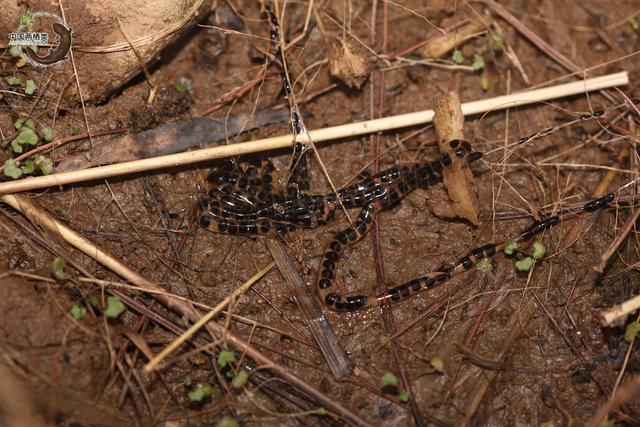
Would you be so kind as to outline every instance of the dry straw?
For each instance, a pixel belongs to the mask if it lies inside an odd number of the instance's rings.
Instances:
[[[0,183],[0,194],[7,194],[67,184],[76,183],[196,163],[208,160],[291,147],[294,136],[290,134],[247,142],[213,147],[175,154],[74,171],[59,173],[46,176],[28,178],[12,182]],[[589,79],[477,101],[461,104],[464,116],[516,107],[628,84],[628,72],[620,72]],[[344,138],[426,124],[431,122],[434,114],[433,109],[336,126],[310,131],[306,134],[297,136],[302,143],[309,139],[316,143]]]

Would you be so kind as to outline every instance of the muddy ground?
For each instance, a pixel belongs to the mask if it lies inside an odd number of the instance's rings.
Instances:
[[[396,305],[345,314],[323,310],[355,370],[345,380],[333,378],[279,272],[273,269],[231,307],[242,320],[221,315],[214,320],[336,403],[355,418],[372,425],[583,425],[640,371],[637,344],[624,341],[625,324],[603,328],[598,314],[640,292],[638,244],[634,229],[611,255],[602,275],[593,270],[635,212],[627,206],[569,218],[540,237],[549,252],[529,273],[515,271],[514,260],[498,254],[488,272],[469,271],[432,290]],[[214,355],[234,347],[223,337],[203,352],[184,344],[158,373],[144,373],[145,346],[155,355],[176,338],[165,322],[184,328],[186,319],[157,303],[151,294],[80,281],[87,277],[121,283],[122,278],[7,206],[0,203],[1,357],[0,405],[5,421],[18,425],[105,426],[136,425],[189,426],[214,425],[226,416],[243,425],[343,425],[346,417],[307,397],[237,350],[232,372],[252,368],[247,385],[235,390]],[[604,179],[607,192],[632,196],[633,186],[617,191],[637,175],[635,147],[638,112],[623,101],[637,97],[639,33],[639,1],[563,1],[501,1],[509,13],[591,77],[623,70],[630,72],[630,84],[620,92],[592,93],[466,119],[464,132],[475,149],[489,154],[471,166],[481,212],[478,227],[458,218],[443,218],[441,208],[449,203],[442,185],[413,192],[396,207],[380,213],[377,249],[372,233],[348,252],[335,281],[342,291],[380,294],[385,287],[403,283],[460,257],[478,245],[511,239],[541,215],[541,210],[585,203]],[[305,125],[311,129],[426,109],[456,81],[462,103],[545,84],[572,81],[566,68],[482,2],[357,2],[316,1],[307,33],[287,53],[288,67]],[[233,34],[210,28],[195,28],[166,50],[149,70],[159,93],[149,106],[149,85],[141,75],[98,104],[87,102],[84,112],[72,83],[51,69],[34,69],[5,53],[1,56],[0,128],[3,140],[2,161],[18,156],[11,149],[16,119],[34,117],[39,129],[50,126],[58,139],[91,131],[124,130],[133,133],[162,124],[204,115],[224,123],[226,115],[255,112],[286,104],[278,65],[268,60],[268,77],[242,94],[236,90],[260,75],[273,48],[268,39],[271,27],[255,1],[218,2],[203,23],[238,30]],[[221,162],[211,162],[33,191],[24,194],[59,220],[168,292],[211,307],[272,261],[264,240],[212,233],[197,227],[198,201],[206,190],[206,173]],[[438,157],[433,128],[426,126],[319,144],[319,155],[337,188],[370,169],[377,158],[380,168]],[[456,67],[449,50],[436,65],[420,56],[420,48],[402,54],[405,63],[393,57],[439,31],[488,10],[493,21],[460,46],[464,67]],[[361,88],[351,88],[329,75],[327,62],[334,41],[346,33],[356,36],[363,55],[379,54]],[[342,212],[328,226],[291,232],[283,242],[311,288],[324,244],[348,223]],[[119,134],[73,140],[48,154],[56,163],[120,138]],[[283,30],[288,41],[303,33],[309,2],[287,3]],[[105,318],[104,302],[112,289],[118,289],[139,303],[114,319]],[[607,415],[617,425],[640,425],[638,398],[617,405]],[[284,119],[229,140],[235,142],[289,133],[292,126]],[[505,145],[548,127],[556,129],[552,134],[518,147],[504,160]],[[330,188],[316,159],[311,156],[312,193],[326,192]],[[283,150],[260,154],[286,172],[291,151]],[[7,82],[9,77],[34,80],[39,89],[31,96]],[[51,265],[56,255],[66,259],[66,278],[51,280]],[[211,395],[196,403],[188,394],[199,384],[208,385]],[[399,385],[380,388],[384,373],[394,373]],[[581,114],[604,111],[603,120],[577,120]],[[477,53],[485,60],[483,70],[470,69]],[[87,310],[84,319],[73,319],[73,306]],[[198,345],[212,340],[204,332]],[[377,14],[372,27],[372,4]]]

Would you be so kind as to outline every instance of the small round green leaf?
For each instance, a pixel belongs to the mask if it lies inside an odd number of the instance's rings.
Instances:
[[[50,175],[53,171],[53,160],[43,155],[37,155],[34,160],[34,166],[41,171],[43,175]]]
[[[546,254],[546,247],[542,242],[538,241],[537,241],[533,243],[533,257],[535,260],[539,260],[543,258]]]
[[[438,372],[442,373],[444,370],[444,364],[443,360],[439,357],[435,357],[431,358],[430,363],[433,368]]]
[[[17,139],[14,139],[11,143],[12,150],[16,153],[22,153],[23,149],[22,146]]]
[[[314,410],[314,413],[317,415],[323,416],[327,415],[328,411],[323,407],[319,407]]]
[[[46,140],[48,142],[52,141],[54,138],[54,133],[52,129],[48,127],[46,127],[41,130],[41,135],[45,141]]]
[[[26,86],[24,91],[26,95],[31,95],[37,90],[37,86],[33,80],[27,80],[26,82]]]
[[[60,257],[56,257],[52,263],[51,266],[51,270],[53,277],[57,280],[64,280],[66,279],[65,266],[65,262],[64,258]]]
[[[457,65],[461,65],[464,61],[464,57],[462,53],[459,49],[455,49],[453,53],[452,58],[453,62],[457,64]]]
[[[7,84],[11,86],[17,86],[21,85],[22,81],[18,78],[14,76],[10,76],[12,77],[7,77],[6,80]]]
[[[104,313],[109,318],[117,318],[125,311],[126,307],[122,301],[118,297],[114,296],[109,296],[107,299],[107,306]]]
[[[625,341],[629,343],[631,343],[635,338],[640,331],[640,322],[636,321],[633,321],[626,326],[624,337]]]
[[[74,304],[71,308],[70,312],[73,318],[78,321],[83,319],[86,315],[86,308],[79,306]]]
[[[401,402],[405,403],[409,402],[410,398],[410,394],[406,391],[402,391],[404,392],[399,393],[398,398]]]
[[[37,127],[37,125],[34,119],[32,118],[27,118],[24,122],[24,126],[25,126],[35,131]]]
[[[220,367],[223,368],[227,367],[227,366],[236,361],[236,357],[235,352],[231,351],[221,351],[218,356],[217,362]]]
[[[481,272],[484,273],[488,273],[492,271],[493,269],[493,265],[490,259],[486,258],[481,258],[476,264],[476,269]]]
[[[14,139],[11,144],[13,150],[18,153],[21,153],[23,149],[22,146],[27,145],[36,145],[38,142],[38,136],[33,129],[25,126],[20,129],[17,135]]]
[[[392,387],[396,387],[398,384],[398,379],[394,374],[390,372],[387,372],[381,377],[380,382],[380,386],[381,388]]]
[[[181,83],[178,83],[174,85],[174,88],[180,93],[185,93],[189,90],[188,89],[185,85]]]
[[[505,49],[504,48],[504,42],[503,38],[497,35],[492,35],[489,39],[489,45],[492,51],[496,52],[500,52]]]
[[[30,159],[25,161],[24,166],[23,164],[20,168],[23,174],[29,174],[33,173],[34,169],[34,167],[33,160]]]
[[[483,58],[480,54],[475,54],[474,56],[474,60],[472,64],[472,67],[474,71],[478,71],[482,70],[485,66],[485,62]]]
[[[191,401],[196,402],[200,402],[207,397],[211,396],[213,392],[211,385],[207,384],[198,383],[192,390],[188,392],[188,396]]]
[[[530,257],[526,257],[526,258],[519,260],[515,262],[515,266],[518,271],[529,271],[531,268],[533,264],[533,259]]]
[[[506,243],[504,249],[504,253],[507,255],[511,255],[518,249],[518,245],[517,241],[510,241]]]
[[[248,372],[245,370],[240,370],[235,376],[232,381],[232,387],[236,389],[240,389],[244,387],[246,384],[248,380]]]
[[[15,161],[13,159],[9,159],[5,161],[4,166],[4,174],[14,179],[18,179],[22,174],[22,170],[18,167],[15,165]]]
[[[20,21],[21,25],[27,26],[31,24],[33,19],[33,15],[31,12],[27,12],[22,16]]]

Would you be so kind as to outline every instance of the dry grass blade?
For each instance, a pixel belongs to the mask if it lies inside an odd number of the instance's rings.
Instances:
[[[275,263],[271,262],[261,270],[256,273],[242,285],[237,288],[222,301],[196,322],[186,331],[146,364],[143,369],[147,372],[152,372],[165,358],[193,336],[196,332],[217,315],[228,305],[243,294],[260,279],[275,267]]]

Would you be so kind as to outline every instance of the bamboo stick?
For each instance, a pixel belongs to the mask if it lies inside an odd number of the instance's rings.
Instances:
[[[192,164],[208,160],[290,147],[294,137],[290,134],[253,141],[209,148],[104,166],[37,177],[32,177],[15,181],[0,183],[0,194],[7,194],[112,177],[177,166]],[[464,116],[531,104],[617,86],[626,85],[629,81],[627,71],[607,75],[564,84],[461,104]],[[434,114],[433,110],[425,110],[416,112],[314,130],[298,137],[301,142],[311,140],[315,143],[408,127],[430,123]]]

